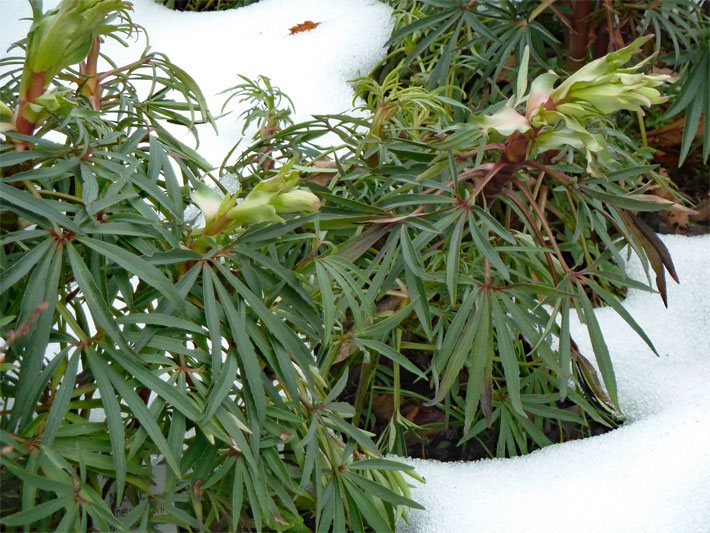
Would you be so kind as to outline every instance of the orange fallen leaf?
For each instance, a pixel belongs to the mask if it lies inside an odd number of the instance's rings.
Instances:
[[[302,23],[296,25],[290,28],[290,36],[301,32],[310,31],[314,29],[322,23],[318,22],[315,22],[307,20]]]

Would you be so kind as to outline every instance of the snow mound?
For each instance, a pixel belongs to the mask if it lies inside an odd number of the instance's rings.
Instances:
[[[669,283],[669,310],[664,307],[658,295],[631,290],[623,304],[650,337],[660,354],[659,359],[613,310],[605,308],[595,311],[617,370],[621,408],[629,419],[622,428],[600,436],[551,446],[524,457],[453,463],[419,460],[408,460],[427,481],[413,491],[413,498],[426,507],[426,511],[409,511],[411,525],[400,524],[399,533],[468,531],[483,532],[547,532],[555,530],[582,532],[710,532],[710,349],[710,289],[707,266],[710,262],[710,237],[661,236],[673,258],[682,284]],[[573,323],[572,334],[585,354],[591,354],[591,344],[580,322]],[[640,262],[632,259],[627,270],[635,279],[646,280]]]
[[[306,120],[315,114],[336,114],[352,109],[354,93],[350,81],[368,74],[385,55],[384,45],[392,32],[391,8],[375,0],[264,0],[246,7],[226,11],[198,13],[173,11],[151,0],[133,0],[132,20],[146,29],[152,50],[163,53],[197,80],[214,115],[218,115],[228,95],[218,94],[242,82],[240,74],[253,79],[260,75],[266,76],[295,103],[294,121]],[[226,110],[232,112],[217,121],[219,135],[208,125],[199,126],[200,154],[214,165],[219,165],[229,150],[242,136],[242,122],[236,119],[247,107],[233,99]],[[119,65],[138,59],[144,43],[143,39],[127,48],[108,41],[103,48]],[[8,46],[26,35],[30,21],[19,21],[4,25],[0,37],[0,56],[5,55]],[[28,0],[1,0],[0,16],[8,22],[31,16]],[[318,24],[314,29],[291,34],[291,28],[308,21]],[[44,0],[44,10],[55,7],[59,0]]]

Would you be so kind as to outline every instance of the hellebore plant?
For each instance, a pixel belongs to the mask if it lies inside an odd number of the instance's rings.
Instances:
[[[612,136],[602,138],[603,127],[614,132],[617,111],[636,112],[665,100],[657,88],[668,78],[640,73],[641,64],[625,68],[644,43],[642,39],[583,68],[565,80],[550,72],[536,79],[528,91],[526,62],[522,60],[512,102],[492,115],[452,124],[452,118],[464,112],[435,94],[403,92],[392,75],[385,78],[385,88],[368,86],[368,105],[378,122],[360,133],[341,116],[319,118],[258,140],[256,147],[280,146],[264,156],[287,161],[295,152],[313,154],[313,180],[328,187],[312,187],[327,202],[318,221],[319,254],[292,264],[316,277],[327,341],[314,342],[316,359],[333,384],[348,380],[339,399],[355,405],[355,423],[377,434],[382,451],[435,457],[439,438],[462,448],[457,457],[507,456],[592,433],[598,426],[615,427],[621,420],[613,364],[593,309],[605,303],[618,312],[651,346],[650,340],[623,308],[618,298],[633,282],[623,273],[624,253],[629,247],[655,270],[657,287],[665,301],[665,271],[678,280],[665,246],[634,212],[666,209],[674,203],[647,193],[649,181],[657,179],[651,166]],[[569,333],[574,312],[587,327],[600,376]],[[325,155],[299,139],[334,130],[346,144]],[[334,163],[326,181],[321,178],[322,163]]]
[[[299,180],[298,174],[289,172],[295,160],[280,169],[277,175],[257,183],[243,199],[238,200],[231,194],[221,197],[219,193],[203,184],[191,194],[191,198],[201,210],[205,218],[205,228],[200,233],[206,237],[220,234],[229,235],[237,228],[268,222],[285,222],[280,214],[315,213],[320,209],[320,202],[317,196],[308,190],[296,187]]]
[[[383,458],[368,434],[348,422],[353,408],[335,400],[312,355],[322,328],[311,281],[295,267],[318,248],[311,217],[298,217],[282,225],[286,213],[313,213],[319,209],[318,197],[299,186],[293,162],[252,172],[258,184],[238,195],[221,198],[201,187],[191,198],[205,213],[204,229],[191,228],[183,216],[194,185],[209,171],[209,164],[166,129],[166,120],[194,131],[194,123],[212,120],[196,81],[162,54],[145,49],[135,61],[98,74],[99,37],[106,32],[117,40],[140,30],[125,13],[127,2],[65,0],[44,16],[39,1],[33,1],[35,20],[27,40],[24,69],[14,58],[0,58],[2,74],[0,156],[0,370],[0,528],[4,531],[150,530],[167,522],[192,531],[393,529],[405,506],[418,506],[407,497],[412,467]],[[153,483],[157,461],[166,470],[164,491],[156,491]],[[107,21],[125,15],[124,23],[112,27]],[[262,155],[259,149],[246,154],[249,161]],[[235,172],[246,176],[246,165]]]
[[[45,94],[48,88],[56,76],[66,68],[84,61],[90,53],[92,47],[96,48],[93,59],[94,63],[98,56],[98,37],[110,29],[108,22],[115,17],[124,15],[130,7],[130,3],[122,0],[63,0],[56,9],[35,19],[27,37],[27,54],[19,89],[18,105],[13,117],[14,127],[19,134],[31,135],[37,125],[48,112],[56,110],[57,100],[62,96]],[[24,149],[25,143],[21,141],[17,143],[18,149]],[[38,11],[37,4],[32,4],[36,15]]]
[[[519,162],[529,158],[535,159],[542,153],[567,147],[585,150],[588,163],[587,170],[591,175],[602,175],[595,164],[595,160],[607,167],[608,155],[605,141],[601,135],[590,133],[585,127],[585,121],[607,117],[623,110],[635,112],[643,116],[643,108],[668,101],[656,88],[670,80],[670,75],[650,75],[637,72],[651,57],[629,68],[621,68],[634,55],[640,52],[644,44],[654,36],[650,35],[637,39],[628,46],[591,62],[580,69],[556,87],[559,76],[553,72],[542,74],[533,81],[528,96],[521,96],[520,91],[525,91],[528,52],[527,48],[521,68],[517,88],[519,92],[500,110],[489,116],[473,118],[485,132],[492,130],[508,138],[506,156],[510,162]],[[516,106],[527,101],[525,114],[518,113]]]

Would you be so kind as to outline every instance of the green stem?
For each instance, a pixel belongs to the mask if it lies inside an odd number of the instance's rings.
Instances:
[[[64,303],[60,301],[56,303],[56,308],[59,313],[81,342],[85,342],[89,340],[89,336],[81,327],[66,307]]]
[[[639,126],[642,142],[642,146],[646,147],[648,146],[646,129],[645,127],[645,123],[643,119],[643,111],[637,111],[637,115]]]

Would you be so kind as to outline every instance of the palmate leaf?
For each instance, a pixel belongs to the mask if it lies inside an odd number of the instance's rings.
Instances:
[[[108,305],[104,296],[96,285],[96,282],[89,269],[75,247],[70,242],[66,247],[69,261],[75,277],[76,281],[79,286],[87,304],[98,327],[100,327],[116,342],[118,346],[130,353],[131,351]]]
[[[128,383],[110,366],[100,358],[95,358],[95,364],[101,366],[103,371],[106,373],[113,387],[127,404],[136,418],[149,436],[152,441],[163,456],[168,465],[176,475],[180,476],[181,472],[178,461],[170,448],[157,423],[143,401]],[[141,381],[140,373],[136,378]]]
[[[65,496],[44,502],[34,507],[0,519],[0,523],[8,527],[26,526],[39,521],[49,516],[63,508],[70,505],[74,500],[74,494],[70,494]]]
[[[481,331],[480,324],[483,320],[483,316],[487,311],[485,303],[486,297],[482,292],[472,291],[467,297],[458,312],[446,336],[438,357],[435,361],[442,375],[435,398],[424,405],[433,405],[443,400],[459,377],[461,371],[466,363],[472,356],[473,350],[480,350],[481,346],[476,339],[477,334]]]
[[[254,311],[264,324],[275,336],[273,340],[288,351],[289,356],[293,358],[306,373],[306,379],[310,381],[308,373],[310,355],[300,339],[278,319],[250,289],[232,273],[218,263],[217,268],[224,278]],[[293,375],[292,364],[285,356],[286,354],[279,350],[277,345],[273,347],[279,360],[280,371],[279,376],[293,397],[298,397],[298,387]]]
[[[146,367],[137,362],[135,356],[128,355],[120,351],[109,345],[104,345],[103,347],[114,361],[130,373],[131,376],[136,379],[144,386],[155,393],[181,412],[190,420],[196,421],[201,418],[201,413],[194,401],[188,395],[182,395],[171,385],[158,377]],[[110,374],[111,378],[113,382],[113,376]]]
[[[349,311],[352,315],[355,329],[361,331],[365,329],[371,318],[371,313],[366,303],[357,297],[361,292],[362,281],[353,276],[351,265],[343,258],[328,258],[330,259],[321,261],[320,265],[327,271],[329,275],[342,291],[344,297],[338,303],[338,307],[342,307],[344,312]]]

